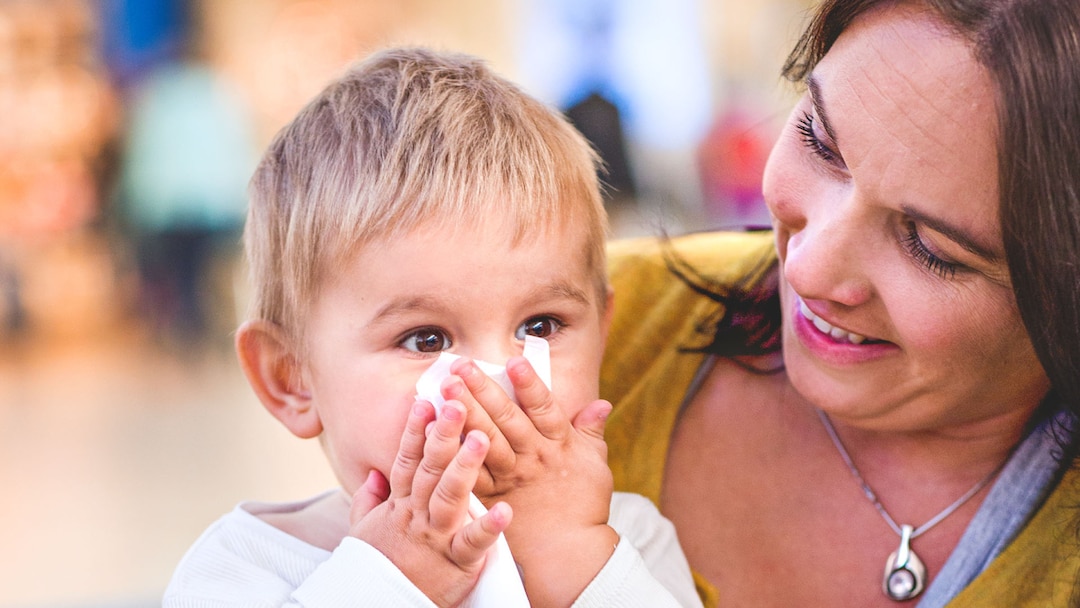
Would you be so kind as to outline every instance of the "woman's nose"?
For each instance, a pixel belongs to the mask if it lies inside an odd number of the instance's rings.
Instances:
[[[856,306],[866,302],[872,296],[872,282],[864,270],[872,240],[866,237],[873,230],[859,214],[857,203],[850,198],[843,200],[829,201],[821,205],[815,205],[805,212],[791,215],[792,221],[777,220],[778,236],[786,241],[781,248],[784,259],[784,278],[802,298],[828,301],[847,306]]]

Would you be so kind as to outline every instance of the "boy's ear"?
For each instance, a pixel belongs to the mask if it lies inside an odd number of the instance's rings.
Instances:
[[[244,322],[236,332],[235,347],[242,368],[255,393],[266,409],[295,435],[304,439],[318,436],[322,431],[322,425],[311,394],[305,384],[303,370],[299,361],[280,327],[273,323],[257,320]]]

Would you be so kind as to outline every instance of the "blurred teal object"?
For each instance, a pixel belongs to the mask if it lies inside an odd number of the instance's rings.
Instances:
[[[251,117],[240,100],[209,68],[188,63],[165,67],[154,73],[138,88],[129,119],[121,179],[121,195],[123,210],[132,228],[139,232],[179,228],[227,228],[241,225],[246,206],[246,184],[257,160]]]
[[[252,121],[243,103],[213,71],[194,62],[166,66],[151,74],[137,90],[131,106],[123,150],[118,207],[121,223],[131,240],[140,276],[140,302],[142,313],[157,336],[181,345],[198,345],[212,325],[208,321],[220,315],[213,305],[208,279],[214,266],[236,248],[246,211],[246,185],[257,161]]]

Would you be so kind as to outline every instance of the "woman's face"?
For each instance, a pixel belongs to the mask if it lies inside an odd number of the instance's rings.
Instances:
[[[965,41],[943,28],[926,12],[903,6],[868,12],[846,30],[812,73],[807,93],[795,109],[770,157],[764,180],[765,199],[774,218],[777,248],[781,259],[785,368],[799,394],[830,413],[869,428],[900,430],[958,428],[1008,416],[1027,416],[1050,387],[1019,319],[1004,256],[998,213],[996,118],[992,82]]]

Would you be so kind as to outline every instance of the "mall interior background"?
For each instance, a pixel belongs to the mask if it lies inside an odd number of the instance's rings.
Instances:
[[[417,44],[471,52],[572,118],[602,151],[610,167],[608,201],[615,237],[767,224],[757,185],[766,152],[796,92],[776,74],[805,14],[806,0],[0,0],[0,488],[1,606],[154,606],[181,554],[210,522],[242,499],[285,500],[306,497],[333,484],[316,444],[295,439],[261,410],[240,375],[228,343],[245,298],[237,247],[247,176],[268,140],[322,85],[358,57],[387,44]]]

